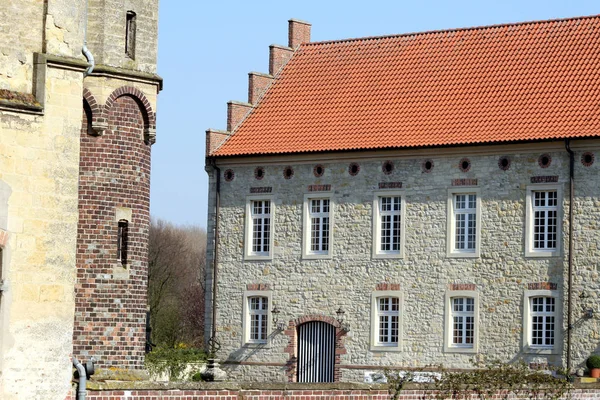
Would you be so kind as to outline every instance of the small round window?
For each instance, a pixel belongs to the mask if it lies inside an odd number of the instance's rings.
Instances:
[[[593,153],[589,152],[586,152],[582,154],[581,161],[582,164],[587,167],[591,166],[594,162],[594,160],[595,158]]]
[[[471,163],[469,159],[468,158],[464,158],[460,160],[459,165],[459,169],[463,172],[467,172],[469,171],[471,167]]]
[[[294,171],[292,167],[290,166],[286,166],[283,171],[283,175],[285,179],[290,179],[293,177],[294,173]]]
[[[538,159],[538,163],[541,168],[548,168],[551,164],[552,160],[550,155],[548,154],[542,154]]]
[[[360,167],[359,164],[355,163],[351,163],[348,170],[350,175],[352,176],[356,176],[359,172],[360,171]]]
[[[262,167],[256,167],[255,172],[254,170],[254,175],[257,180],[261,180],[264,178],[265,174],[265,169]]]
[[[225,181],[230,182],[233,180],[235,175],[233,170],[229,169],[227,169],[224,173],[224,177]]]
[[[498,163],[499,168],[504,171],[508,170],[510,167],[511,163],[509,158],[505,156],[499,158]]]
[[[323,165],[317,164],[313,169],[313,173],[315,177],[321,177],[324,173],[325,169],[324,169]]]
[[[388,175],[392,173],[394,169],[394,165],[392,161],[385,161],[382,165],[382,170],[384,174]]]
[[[421,168],[423,173],[429,173],[433,170],[434,166],[434,162],[432,160],[428,159],[422,162]]]

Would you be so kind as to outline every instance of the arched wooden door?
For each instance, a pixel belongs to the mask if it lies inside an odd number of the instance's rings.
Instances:
[[[298,326],[298,353],[297,382],[334,382],[335,350],[336,328],[332,325],[325,322],[317,321],[311,321]]]

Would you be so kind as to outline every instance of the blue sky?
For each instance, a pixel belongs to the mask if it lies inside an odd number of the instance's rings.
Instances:
[[[228,100],[247,101],[248,71],[268,72],[268,48],[270,44],[287,45],[287,22],[291,17],[312,23],[312,41],[334,40],[354,37],[375,36],[525,21],[600,14],[600,2],[596,0],[502,0],[475,0],[367,1],[360,2],[344,1],[229,1],[161,0],[159,19],[159,49],[158,72],[164,79],[164,89],[159,96],[157,115],[157,141],[152,150],[151,215],[179,224],[193,224],[206,227],[208,191],[208,178],[204,170],[205,132],[207,128],[226,129],[226,104]]]

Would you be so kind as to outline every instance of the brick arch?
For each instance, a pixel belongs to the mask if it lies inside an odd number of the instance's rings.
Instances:
[[[289,354],[289,358],[286,364],[286,372],[289,382],[296,382],[297,356],[297,330],[298,326],[308,322],[316,321],[323,322],[333,325],[336,329],[335,357],[334,368],[334,381],[339,382],[341,377],[340,364],[342,355],[347,353],[345,346],[344,339],[347,333],[342,327],[340,323],[334,318],[329,316],[318,314],[308,314],[289,321],[287,328],[283,331],[288,338],[288,345],[283,351]]]
[[[139,104],[144,120],[144,132],[145,140],[151,144],[155,143],[156,127],[156,116],[149,101],[142,91],[134,87],[128,86],[122,86],[112,92],[106,101],[103,110],[103,120],[107,122],[108,120],[108,114],[114,103],[119,97],[126,96],[130,96]]]
[[[97,101],[94,95],[88,88],[83,88],[83,100],[87,105],[91,114],[91,118],[89,122],[92,129],[89,133],[96,135],[101,135],[106,128],[106,123],[103,118],[103,108]]]

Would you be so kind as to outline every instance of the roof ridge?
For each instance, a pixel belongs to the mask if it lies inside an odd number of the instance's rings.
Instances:
[[[524,21],[509,23],[505,23],[467,27],[444,29],[424,31],[395,34],[376,36],[370,36],[332,40],[330,40],[304,43],[299,47],[339,43],[368,40],[405,37],[414,36],[422,36],[430,34],[469,31],[473,31],[494,28],[498,28],[511,26],[532,25],[545,23],[571,21],[574,20],[583,20],[587,19],[600,18],[600,14],[596,14],[594,15],[580,16],[574,17],[558,18],[543,20]]]

